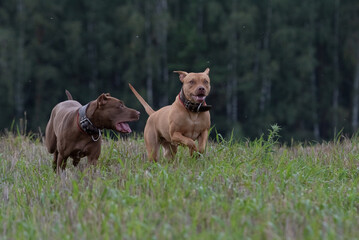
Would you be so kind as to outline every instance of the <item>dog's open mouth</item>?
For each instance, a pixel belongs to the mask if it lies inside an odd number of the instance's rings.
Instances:
[[[199,95],[193,95],[192,97],[196,103],[200,103],[204,101],[205,101],[206,95],[202,94],[197,94]]]
[[[125,133],[131,133],[132,131],[128,123],[124,122],[121,122],[116,124],[116,129],[118,132]]]

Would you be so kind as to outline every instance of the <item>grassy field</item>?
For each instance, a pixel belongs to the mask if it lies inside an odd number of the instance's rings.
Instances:
[[[268,135],[256,140],[239,142],[223,141],[219,135],[208,145],[206,154],[196,159],[189,156],[187,149],[181,148],[173,161],[162,159],[157,163],[151,163],[146,160],[143,138],[132,138],[117,141],[105,140],[98,166],[94,168],[86,168],[86,159],[81,160],[80,168],[73,168],[71,159],[66,170],[61,176],[54,175],[51,165],[52,158],[40,141],[27,136],[5,134],[0,141],[0,239],[359,239],[359,147],[359,138],[348,139],[339,137],[331,142],[319,144],[299,144],[289,147],[276,143],[277,129],[273,128]]]

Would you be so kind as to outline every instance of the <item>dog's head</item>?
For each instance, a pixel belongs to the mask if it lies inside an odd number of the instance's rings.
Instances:
[[[135,121],[139,120],[140,113],[133,109],[126,107],[123,101],[113,97],[111,97],[109,93],[103,93],[95,100],[93,106],[89,111],[89,115],[92,115],[93,123],[95,126],[103,128],[115,130],[115,131],[124,133],[128,133],[132,132],[132,131],[127,122]]]
[[[182,71],[173,71],[179,74],[179,78],[180,80],[183,84],[183,92],[187,100],[188,100],[195,103],[200,103],[204,102],[206,98],[210,91],[210,82],[209,73],[210,69],[208,67],[204,72],[198,73],[189,73]]]

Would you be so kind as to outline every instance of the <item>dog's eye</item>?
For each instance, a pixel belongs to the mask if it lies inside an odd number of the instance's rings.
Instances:
[[[118,106],[119,108],[123,108],[124,106],[125,105],[121,102],[119,102]]]
[[[207,85],[209,84],[208,80],[204,80],[204,84]]]
[[[193,85],[195,82],[194,80],[190,80],[189,83]]]

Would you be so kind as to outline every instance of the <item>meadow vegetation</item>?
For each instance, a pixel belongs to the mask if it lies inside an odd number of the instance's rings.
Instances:
[[[355,136],[349,139],[339,136],[330,142],[285,145],[278,143],[278,128],[274,125],[269,133],[257,139],[239,141],[225,140],[219,135],[209,143],[205,154],[196,158],[190,157],[187,149],[181,147],[174,160],[161,159],[157,164],[146,161],[143,137],[131,137],[115,140],[108,138],[103,141],[101,156],[97,168],[86,168],[86,159],[81,160],[79,168],[74,168],[70,159],[67,168],[59,177],[52,170],[52,156],[47,152],[40,139],[19,134],[3,134],[0,141],[0,239],[354,239],[358,237],[359,221],[359,196],[358,192],[359,170],[359,139]]]

